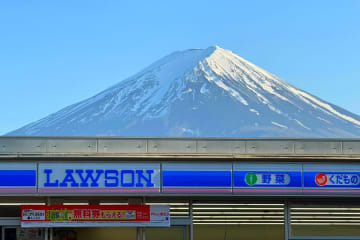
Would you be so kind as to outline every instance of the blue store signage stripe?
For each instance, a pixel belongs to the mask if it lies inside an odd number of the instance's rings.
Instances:
[[[12,187],[31,186],[36,186],[36,170],[0,170],[0,186]]]
[[[169,171],[163,170],[163,186],[168,187],[232,187],[232,175],[231,171]]]

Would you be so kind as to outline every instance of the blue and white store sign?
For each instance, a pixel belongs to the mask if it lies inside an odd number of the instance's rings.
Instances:
[[[32,193],[36,193],[37,191],[36,171],[37,167],[36,163],[22,162],[13,163],[7,162],[0,163],[0,194]]]
[[[323,193],[327,194],[330,193],[334,194],[353,193],[360,193],[360,165],[356,164],[303,164],[304,172],[304,193]]]
[[[234,193],[258,193],[281,194],[285,193],[290,194],[296,194],[302,192],[302,168],[301,164],[285,164],[255,163],[250,164],[246,163],[234,163]]]
[[[110,193],[124,193],[141,192],[156,193],[160,192],[160,163],[117,163],[106,162],[102,163],[39,163],[39,167],[38,180],[39,184],[38,188],[40,193],[57,193],[61,192],[72,193],[87,192]]]
[[[17,162],[0,162],[0,195],[35,194],[90,194],[94,193],[101,194],[178,194],[182,195],[197,194],[217,194],[228,195],[233,194],[252,195],[256,194],[265,195],[288,195],[299,194],[310,195],[325,194],[329,195],[346,194],[355,194],[360,195],[360,164],[308,163],[257,163],[209,162],[205,163],[183,162],[166,162],[160,163],[144,162]]]

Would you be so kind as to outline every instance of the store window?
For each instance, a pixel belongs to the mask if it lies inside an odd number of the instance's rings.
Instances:
[[[18,227],[14,230],[16,230],[16,237],[15,239],[11,237],[8,239],[25,240],[44,240],[45,238],[45,230],[40,228],[24,228]],[[4,238],[7,239],[9,238]]]
[[[187,226],[173,226],[169,228],[163,228],[165,227],[159,228],[146,228],[146,240],[170,240],[168,239],[175,240],[184,240],[188,239],[188,233]]]
[[[314,204],[309,203],[309,204],[290,204],[291,228],[291,236],[299,237],[300,236],[317,236],[321,237],[328,236],[334,237],[339,236],[349,237],[350,236],[360,236],[360,205],[348,204],[336,204],[330,203]]]
[[[220,240],[218,239],[227,240],[236,240],[240,239],[253,240],[280,240],[284,239],[284,227],[281,225],[267,225],[263,224],[259,225],[250,225],[240,224],[238,225],[225,224],[221,225],[194,225],[194,239],[199,240]]]
[[[257,203],[247,202],[241,203],[193,203],[193,210],[194,239],[199,240],[219,240],[217,239],[232,240],[244,239],[251,240],[261,240],[265,239],[270,240],[281,240],[285,238],[284,227],[284,205],[281,203]]]

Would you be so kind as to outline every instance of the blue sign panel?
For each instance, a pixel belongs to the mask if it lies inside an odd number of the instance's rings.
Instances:
[[[301,176],[301,172],[295,172],[287,171],[289,172],[279,171],[234,171],[234,187],[302,187]]]
[[[232,163],[164,163],[162,170],[162,191],[168,193],[209,193],[207,192],[216,193],[232,193]]]
[[[308,172],[304,172],[304,187],[337,188],[356,188],[360,187],[360,172],[334,172],[326,171],[322,172],[318,171],[306,171]]]
[[[0,162],[0,194],[15,194],[36,193],[37,189],[37,170],[36,163],[24,162]]]
[[[231,180],[231,171],[163,171],[163,187],[176,187],[182,186],[199,187],[232,187]]]
[[[0,170],[0,187],[11,187],[18,186],[16,187],[25,186],[31,186],[36,187],[36,170]]]

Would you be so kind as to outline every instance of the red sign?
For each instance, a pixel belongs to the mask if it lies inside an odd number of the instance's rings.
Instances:
[[[328,181],[327,175],[323,173],[320,173],[316,175],[315,178],[316,183],[321,186],[325,185]]]
[[[23,227],[33,227],[70,226],[142,226],[146,225],[153,226],[166,226],[170,224],[169,206],[162,206],[158,205],[154,206],[146,205],[53,205],[49,206],[41,205],[23,205],[21,208],[21,221]]]

